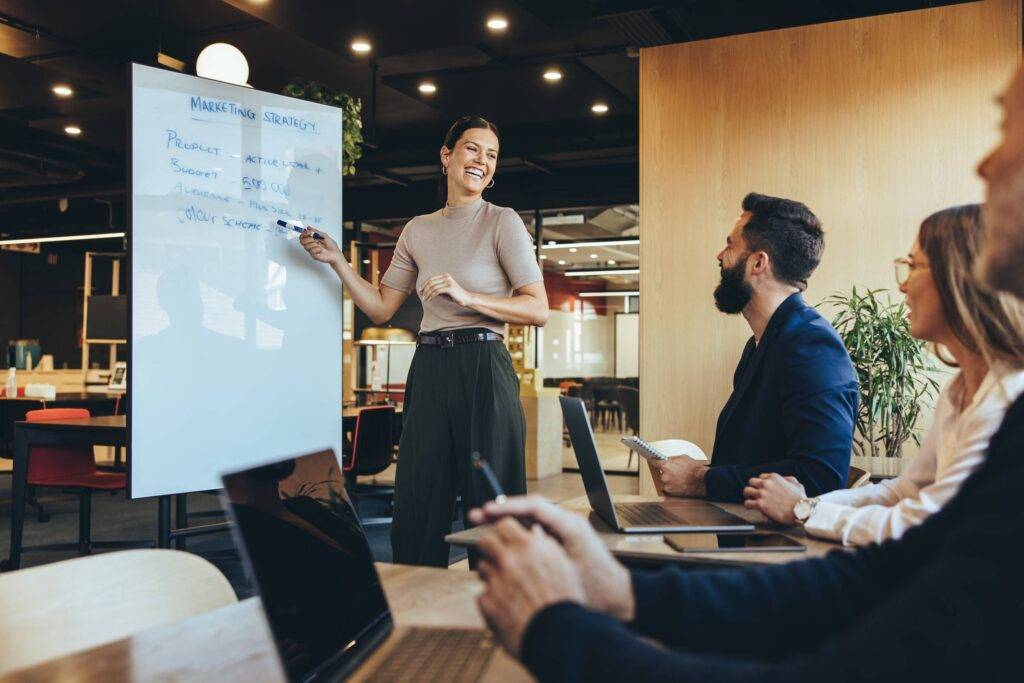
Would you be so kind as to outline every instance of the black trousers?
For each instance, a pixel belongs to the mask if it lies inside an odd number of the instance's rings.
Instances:
[[[403,412],[403,426],[396,471],[394,516],[391,533],[394,563],[447,567],[450,550],[443,537],[450,532],[456,494],[462,497],[463,516],[487,498],[473,474],[470,456],[476,450],[489,462],[507,495],[526,493],[524,452],[525,420],[519,398],[518,380],[503,342],[493,341],[462,344],[447,348],[420,344],[415,353],[406,384]]]

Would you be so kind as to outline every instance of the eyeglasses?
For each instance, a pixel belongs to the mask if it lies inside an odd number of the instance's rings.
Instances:
[[[906,285],[914,271],[921,268],[928,268],[927,264],[916,263],[905,256],[894,260],[894,271],[897,284],[901,287]]]

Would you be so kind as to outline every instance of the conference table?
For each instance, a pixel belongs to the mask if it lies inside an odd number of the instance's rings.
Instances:
[[[806,546],[806,550],[801,552],[746,552],[680,553],[663,541],[663,534],[618,534],[592,510],[585,496],[561,502],[560,506],[587,517],[599,536],[614,556],[630,564],[662,565],[668,563],[687,565],[730,567],[782,564],[799,560],[820,557],[834,550],[847,551],[841,544],[809,537],[802,527],[789,527],[771,523],[760,512],[748,510],[740,504],[718,503],[693,500],[694,504],[713,506],[733,514],[755,525],[756,531],[780,533]],[[447,535],[446,541],[454,545],[474,548],[489,530],[485,525]],[[666,501],[670,499],[636,495],[615,495],[614,502],[637,502]]]
[[[0,683],[25,683],[31,681],[73,680],[79,683],[118,681],[137,682],[160,680],[184,682],[201,681],[277,682],[285,679],[278,663],[270,633],[256,597],[167,626],[149,630],[125,639],[53,660],[0,678]],[[483,586],[475,572],[378,563],[377,567],[396,625],[483,629],[485,625],[474,603]],[[518,683],[532,680],[524,667],[500,650],[484,674],[484,681]],[[389,646],[387,642],[368,660],[368,667],[387,657]],[[358,672],[351,680],[358,681],[366,677]]]

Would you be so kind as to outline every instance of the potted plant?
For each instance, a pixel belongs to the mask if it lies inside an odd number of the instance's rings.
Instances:
[[[821,305],[831,305],[837,312],[832,322],[850,354],[860,385],[860,401],[855,426],[854,455],[899,457],[906,440],[911,439],[919,445],[919,434],[916,428],[922,408],[931,404],[939,389],[925,344],[911,336],[905,304],[893,302],[884,288],[859,290],[854,286],[850,293],[836,292],[825,299]]]
[[[300,79],[294,79],[285,86],[283,93],[289,96],[341,108],[343,113],[343,139],[342,176],[353,175],[356,171],[355,164],[362,155],[361,147],[363,140],[361,118],[361,100],[316,81]]]

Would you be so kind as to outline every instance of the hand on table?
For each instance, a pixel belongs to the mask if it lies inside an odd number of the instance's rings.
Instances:
[[[470,521],[475,524],[495,522],[511,516],[541,525],[548,534],[560,543],[579,575],[586,597],[585,603],[589,608],[607,613],[623,621],[630,621],[634,618],[635,605],[630,574],[611,554],[584,516],[558,507],[539,496],[512,497],[503,503],[487,503],[483,508],[470,511]]]
[[[341,251],[337,243],[328,235],[319,232],[321,239],[314,239],[315,232],[312,228],[308,227],[300,234],[300,243],[306,250],[314,260],[325,263],[333,264],[343,258]]]
[[[469,307],[473,300],[473,294],[467,291],[447,272],[428,279],[418,293],[421,300],[425,302],[441,295],[447,295],[452,301],[461,306]]]
[[[664,460],[648,460],[652,471],[661,479],[663,492],[667,495],[686,497],[702,498],[706,497],[705,479],[708,469],[706,465],[686,455],[678,455]]]
[[[478,606],[486,621],[504,648],[513,656],[520,657],[523,636],[528,625],[539,612],[549,605],[568,601],[585,604],[586,598],[579,574],[564,549],[537,524],[527,529],[514,519],[506,517],[495,524],[489,534],[480,541],[479,550],[484,556],[478,567],[479,574],[487,588],[478,598]]]
[[[805,490],[798,480],[790,476],[784,477],[776,473],[764,473],[759,476],[750,479],[748,485],[743,492],[745,498],[744,503],[745,507],[759,511],[771,520],[781,524],[794,525],[798,523],[793,511],[797,502],[806,496]]]

